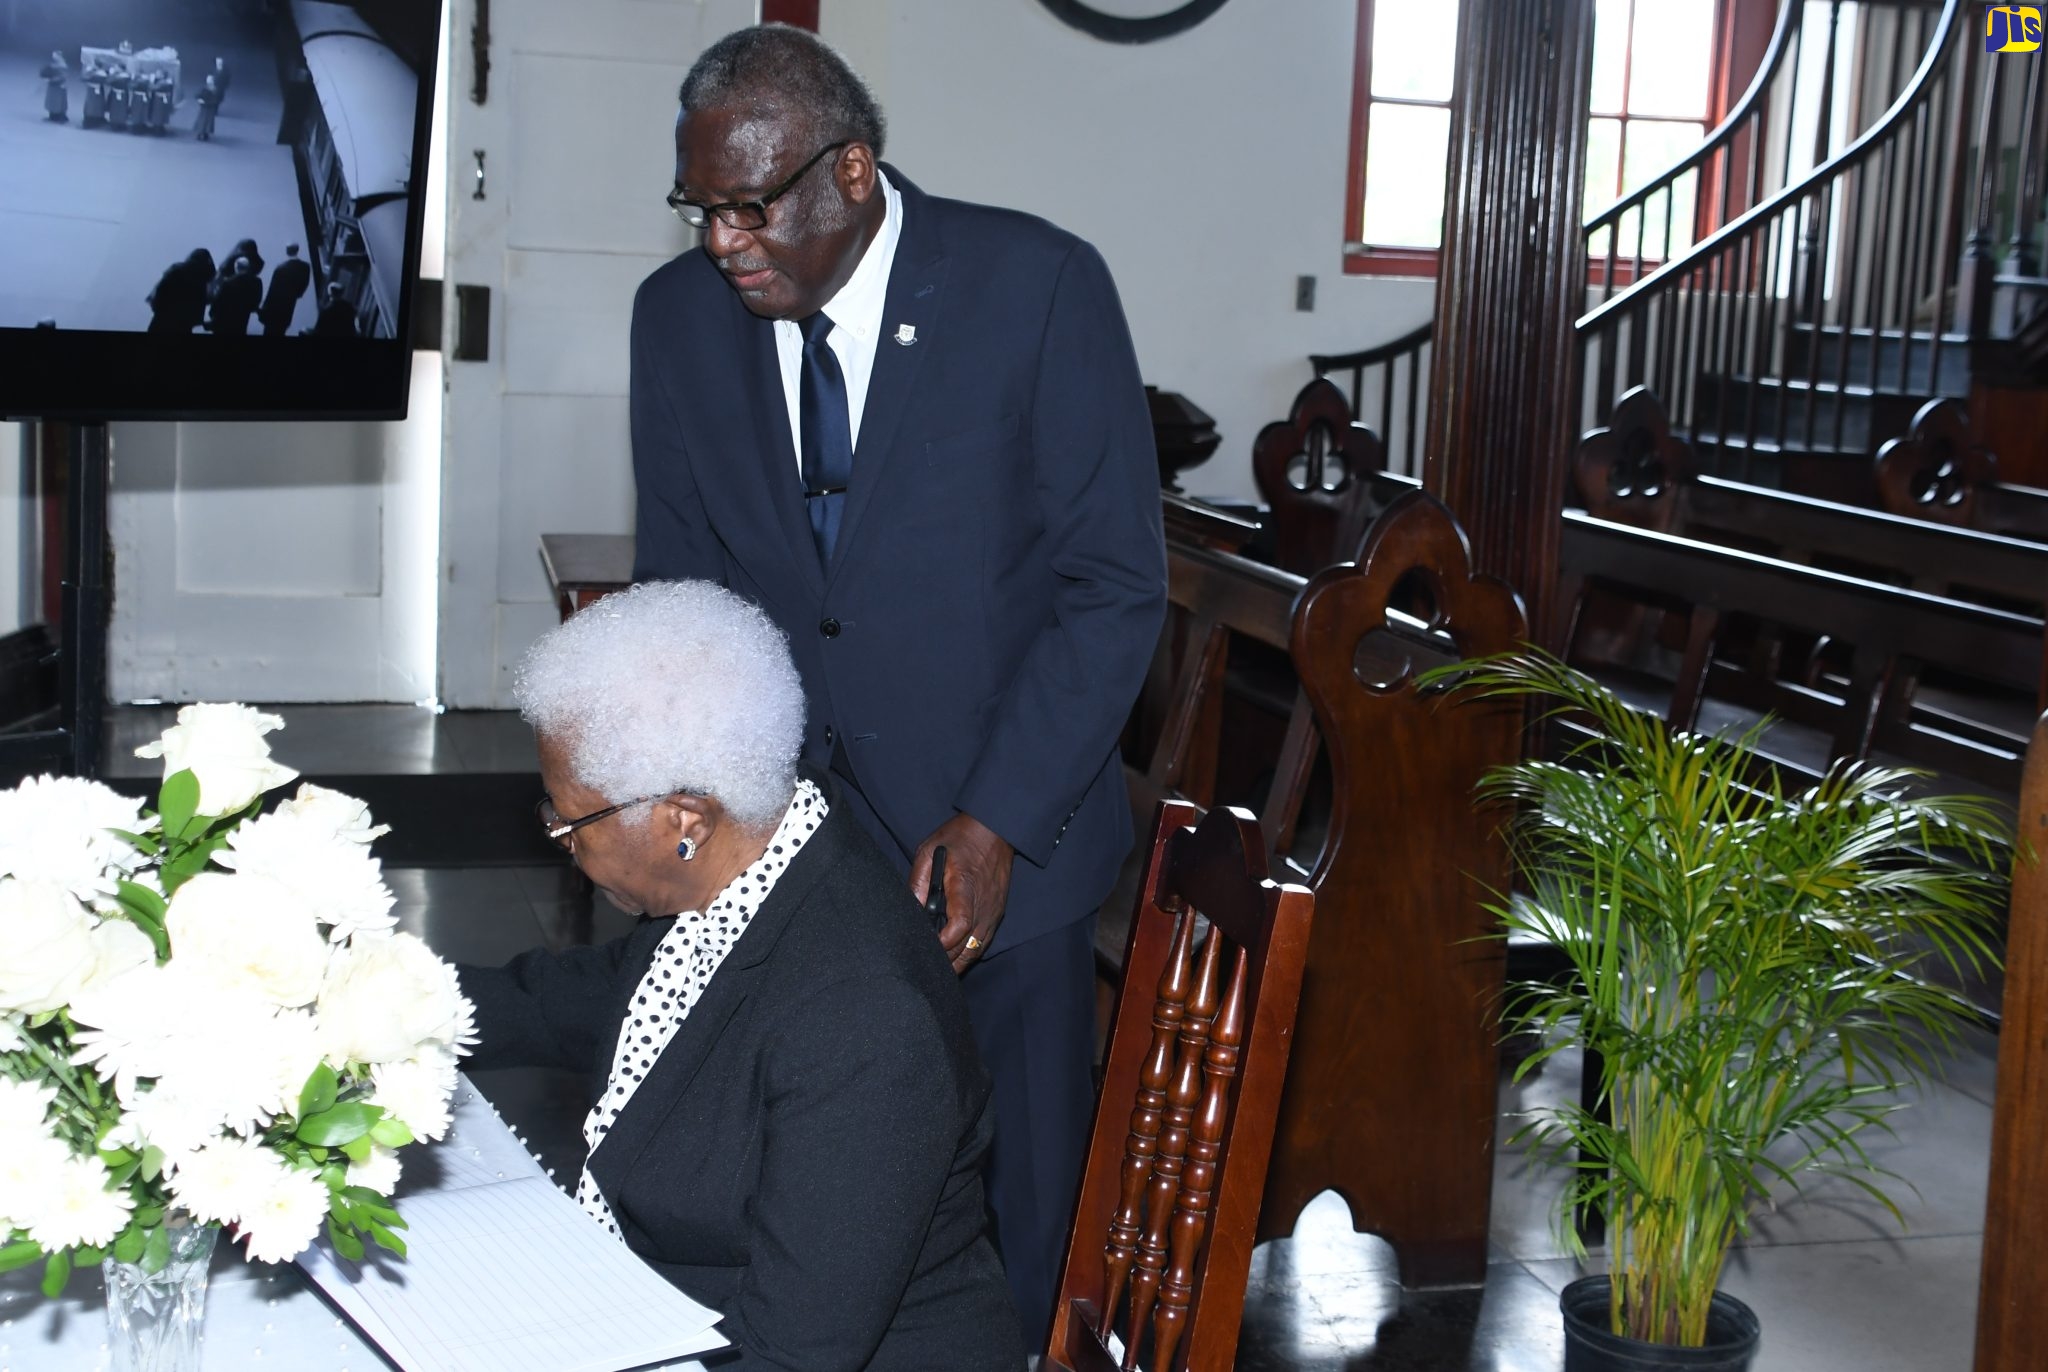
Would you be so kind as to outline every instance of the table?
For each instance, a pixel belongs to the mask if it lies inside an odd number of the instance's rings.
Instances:
[[[250,1263],[223,1234],[210,1269],[201,1358],[202,1372],[383,1372],[394,1367],[296,1266]],[[102,1280],[98,1268],[75,1273],[67,1290],[58,1300],[44,1299],[39,1289],[41,1264],[0,1275],[0,1372],[107,1372],[109,1365]],[[454,1125],[443,1148],[476,1144],[479,1156],[509,1172],[539,1168],[466,1080],[457,1090]],[[699,1361],[687,1360],[664,1365],[666,1372],[704,1372]],[[409,1174],[431,1170],[419,1167],[407,1149]],[[409,1183],[400,1183],[400,1210]]]
[[[540,534],[540,554],[555,603],[563,620],[607,594],[631,585],[635,541],[633,535],[573,534]]]

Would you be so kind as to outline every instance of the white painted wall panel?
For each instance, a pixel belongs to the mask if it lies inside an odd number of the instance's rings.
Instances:
[[[505,398],[505,472],[500,505],[499,583],[501,598],[508,602],[546,603],[549,596],[537,549],[540,533],[630,533],[633,524],[634,492],[630,467],[618,463],[616,455],[629,450],[627,405],[623,397],[543,397],[513,395]]]
[[[667,258],[687,246],[691,238],[662,199],[673,183],[675,97],[683,69],[674,60],[627,61],[520,54],[512,64],[521,99],[511,109],[511,147],[516,188],[508,239],[515,248],[567,248],[582,252],[625,252]]]
[[[631,255],[589,252],[509,251],[505,254],[504,387],[507,393],[626,396],[629,388],[629,329],[632,299],[641,281],[673,254]],[[623,448],[603,456],[623,470],[630,462],[630,453]]]
[[[352,423],[262,424],[186,424],[177,426],[176,574],[179,591],[207,594],[261,593],[280,596],[377,596],[381,588],[382,426]]]

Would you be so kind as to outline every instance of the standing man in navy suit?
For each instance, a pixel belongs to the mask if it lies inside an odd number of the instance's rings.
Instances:
[[[1166,590],[1155,448],[1132,344],[1107,267],[1089,244],[1033,216],[929,196],[880,160],[884,121],[869,91],[836,53],[802,30],[768,25],[731,34],[704,53],[681,86],[672,206],[704,239],[642,284],[632,320],[631,416],[638,503],[636,579],[705,577],[759,602],[787,633],[807,691],[806,756],[837,774],[852,808],[922,900],[937,846],[946,847],[944,947],[961,976],[998,1113],[988,1181],[998,1240],[1029,1341],[1047,1328],[1093,1106],[1093,918],[1133,840],[1116,741],[1158,638]]]

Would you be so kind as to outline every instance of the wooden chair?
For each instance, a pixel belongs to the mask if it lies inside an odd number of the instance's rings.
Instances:
[[[1153,1372],[1228,1372],[1234,1359],[1257,1217],[1309,942],[1313,897],[1306,889],[1268,880],[1264,838],[1248,813],[1169,800],[1160,806],[1143,890],[1131,928],[1104,1080],[1056,1307],[1047,1364],[1064,1372],[1109,1372],[1146,1366]]]
[[[1334,383],[1319,377],[1297,394],[1288,418],[1265,425],[1253,442],[1252,469],[1260,494],[1272,510],[1277,565],[1305,577],[1349,556],[1374,513],[1368,506],[1367,477],[1386,468],[1386,446],[1371,429],[1355,422],[1348,401]]]
[[[1955,399],[1937,398],[1917,411],[1908,434],[1882,445],[1874,462],[1880,507],[1893,514],[2036,541],[2048,541],[2048,491],[1999,482],[1995,456],[1972,438],[1967,410]]]
[[[2006,969],[1976,1339],[1975,1372],[2026,1372],[2037,1367],[2048,1342],[2048,1259],[2040,1240],[2048,1230],[2048,1054],[2048,714],[2035,729],[2026,764],[2016,827],[2023,849],[2015,858],[2006,953]]]

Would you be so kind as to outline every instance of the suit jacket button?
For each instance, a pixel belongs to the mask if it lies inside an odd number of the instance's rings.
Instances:
[[[829,748],[833,746],[835,738],[834,727],[828,724],[824,730],[824,744]]]
[[[818,627],[821,635],[828,639],[837,637],[841,629],[840,623],[834,618],[827,617],[820,622]]]

